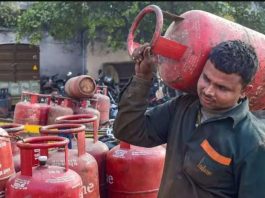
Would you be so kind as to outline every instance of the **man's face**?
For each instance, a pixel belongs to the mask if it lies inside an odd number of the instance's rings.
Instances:
[[[245,97],[245,94],[243,89],[242,78],[237,74],[227,74],[216,69],[209,59],[205,65],[197,84],[197,90],[200,102],[203,107],[208,110],[224,110],[233,107],[237,103],[239,99]]]

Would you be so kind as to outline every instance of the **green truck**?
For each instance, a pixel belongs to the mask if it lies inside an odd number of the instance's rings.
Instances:
[[[22,91],[30,91],[40,93],[40,83],[39,60],[39,46],[34,46],[27,44],[1,44],[0,47],[0,89],[8,89],[9,96],[11,96],[11,105],[14,109],[15,104],[20,101]],[[0,107],[4,108],[6,104],[3,97],[0,97]]]

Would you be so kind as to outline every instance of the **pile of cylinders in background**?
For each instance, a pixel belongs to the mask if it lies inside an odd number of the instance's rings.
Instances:
[[[82,197],[97,198],[115,198],[130,197],[134,198],[143,196],[153,198],[157,197],[159,187],[162,174],[165,154],[165,149],[162,147],[148,148],[129,146],[124,143],[110,148],[104,143],[99,140],[99,130],[105,123],[109,122],[110,99],[107,95],[106,87],[97,86],[92,78],[86,75],[82,75],[73,78],[67,81],[65,89],[68,97],[57,95],[41,94],[29,92],[23,92],[21,96],[21,101],[16,104],[13,123],[1,125],[0,149],[1,159],[0,173],[4,173],[2,178],[0,174],[0,193],[0,197],[6,196],[10,197],[23,198],[28,195],[35,197],[38,192],[38,197],[69,197],[78,198]],[[31,125],[38,126],[38,132],[32,138],[32,134],[26,133],[26,127]],[[147,174],[152,173],[152,179],[146,177],[142,177],[142,169]],[[87,130],[92,130],[92,138],[85,135]],[[127,174],[134,175],[134,180],[127,178]],[[145,168],[139,168],[140,164],[145,164]],[[152,167],[148,166],[147,160],[151,162]],[[41,185],[41,191],[37,190]],[[125,170],[132,170],[128,172]]]
[[[136,198],[141,197],[152,198],[156,198],[160,184],[164,164],[165,154],[165,148],[161,146],[150,148],[146,148],[133,146],[123,142],[109,151],[107,147],[95,138],[93,140],[85,139],[85,123],[93,122],[94,129],[97,129],[98,116],[77,115],[57,117],[56,121],[60,124],[47,125],[40,128],[40,136],[36,137],[27,137],[20,140],[15,144],[9,140],[23,132],[23,125],[18,124],[4,125],[0,129],[0,152],[2,157],[0,159],[0,193],[1,197],[18,198],[23,198],[27,196],[43,198],[49,197],[68,198],[78,198],[82,197],[97,198],[124,198],[129,197]],[[14,154],[20,153],[20,158],[19,167],[15,172],[13,160],[12,150]],[[34,150],[39,150],[40,154],[36,160],[34,154]],[[69,138],[66,138],[68,134],[73,136]]]
[[[69,97],[65,97],[58,95],[48,95],[29,92],[23,92],[21,96],[21,101],[16,104],[14,114],[14,123],[22,124],[39,125],[43,126],[47,124],[55,124],[55,118],[60,116],[67,115],[79,114],[88,113],[96,113],[99,120],[99,124],[103,125],[109,121],[110,104],[110,100],[108,96],[106,91],[107,87],[97,86],[94,79],[87,75],[82,75],[71,78],[66,82],[65,86],[65,90],[68,96]]]
[[[57,167],[68,167],[74,171],[64,173],[71,175],[75,179],[61,183],[56,182],[54,186],[52,182],[46,185],[47,191],[43,190],[42,197],[45,197],[49,195],[59,197],[66,197],[68,193],[75,197],[80,196],[81,192],[83,197],[100,197],[104,198],[111,197],[120,198],[129,196],[135,198],[140,196],[156,198],[159,187],[164,163],[165,151],[164,147],[144,148],[132,146],[122,143],[109,151],[107,145],[97,140],[98,120],[97,115],[78,114],[80,115],[69,115],[56,118],[56,124],[44,126],[40,128],[41,139],[27,138],[20,142],[17,147],[14,142],[10,143],[12,146],[13,156],[14,160],[18,155],[17,148],[24,148],[20,151],[21,163],[21,167],[19,162],[16,169],[17,174],[14,175],[14,168],[9,168],[13,171],[9,181],[5,180],[6,192],[9,197],[13,197],[17,193],[23,197],[27,194],[35,195],[38,191],[38,185],[42,185],[47,180],[51,180],[50,177],[61,178],[64,170]],[[46,135],[58,135],[63,136],[72,135],[67,141],[67,147],[62,148],[54,149],[50,152],[41,150],[53,146],[45,142],[49,136]],[[9,125],[3,125],[2,128],[8,131],[9,136],[15,137],[23,132],[23,125],[19,124],[11,124]],[[85,138],[85,126],[93,122],[94,139]],[[58,186],[63,189],[70,185],[71,181],[76,188],[72,189],[74,191],[67,191],[63,193],[63,190],[57,190]],[[9,166],[13,167],[11,151],[9,149],[9,157],[4,159],[9,159]],[[34,150],[39,149],[40,154],[36,161]],[[68,156],[67,160],[68,164],[65,163],[65,151]],[[46,173],[50,171],[59,173],[54,175]],[[128,174],[133,175],[134,179],[128,178]],[[143,174],[148,174],[148,177],[142,177]],[[46,179],[42,174],[48,174]],[[22,144],[33,145],[29,147]],[[40,143],[46,144],[46,146],[40,145]],[[20,185],[24,187],[13,187]],[[29,185],[34,182],[36,185]],[[28,179],[23,179],[27,175]],[[52,195],[51,189],[54,190]],[[73,134],[77,134],[76,138]],[[68,147],[72,147],[69,151]],[[78,178],[75,173],[79,176]]]

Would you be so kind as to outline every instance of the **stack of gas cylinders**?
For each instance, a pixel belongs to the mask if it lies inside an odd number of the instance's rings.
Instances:
[[[121,142],[111,149],[104,143],[100,141],[98,132],[100,128],[109,122],[110,99],[107,95],[106,87],[97,86],[93,78],[87,75],[81,75],[68,80],[64,86],[68,97],[57,95],[47,95],[29,92],[22,92],[21,101],[17,103],[15,107],[13,123],[0,125],[0,197],[24,197],[61,197],[78,198],[82,197],[91,198],[121,198],[129,197],[136,198],[140,197],[155,198],[158,192],[164,164],[165,148],[161,146],[152,148],[145,148],[134,146]],[[27,125],[34,125],[39,126],[39,132],[33,136],[25,131]],[[92,131],[92,136],[87,136],[87,131]]]

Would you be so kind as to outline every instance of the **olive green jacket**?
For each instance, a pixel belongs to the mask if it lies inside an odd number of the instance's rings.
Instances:
[[[146,147],[151,147],[167,143],[167,148],[164,171],[159,192],[159,198],[265,198],[265,128],[264,124],[249,111],[247,98],[240,105],[225,113],[221,118],[215,119],[209,119],[197,127],[195,125],[200,104],[197,96],[187,95],[175,98],[146,112],[147,106],[147,99],[151,83],[133,76],[129,84],[122,92],[120,98],[118,113],[114,123],[114,134],[116,138],[123,140],[135,145]]]

